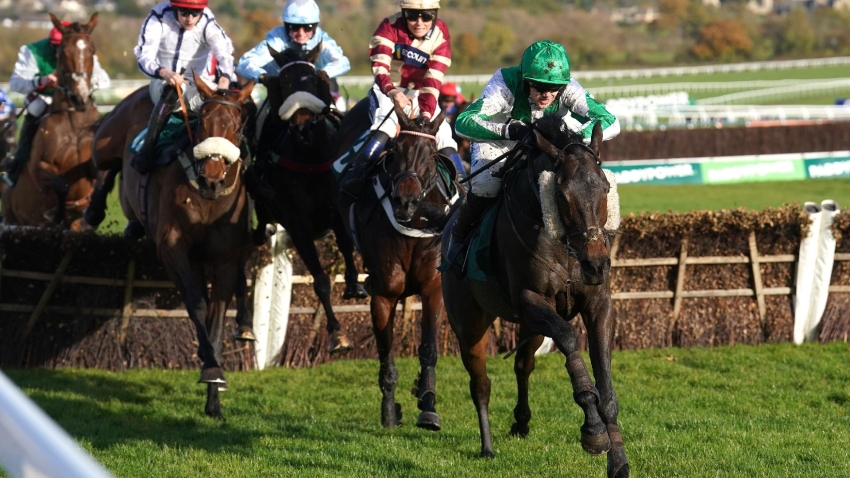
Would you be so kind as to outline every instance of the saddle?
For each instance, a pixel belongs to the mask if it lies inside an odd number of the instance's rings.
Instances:
[[[177,149],[184,149],[188,144],[188,139],[187,128],[183,119],[178,114],[172,114],[160,132],[155,149],[156,162],[157,166],[167,166],[177,158]],[[137,135],[129,146],[130,153],[138,154],[142,147],[147,132],[147,128],[143,128]],[[190,127],[194,129],[198,121],[198,117],[190,117]]]

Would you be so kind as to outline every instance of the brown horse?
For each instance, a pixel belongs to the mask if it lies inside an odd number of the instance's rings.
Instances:
[[[85,226],[81,222],[82,210],[87,206],[95,183],[96,171],[91,162],[93,127],[100,117],[92,95],[91,85],[95,48],[90,35],[97,24],[97,13],[94,13],[87,24],[74,23],[65,27],[52,13],[50,17],[53,25],[62,32],[63,38],[59,50],[57,73],[58,79],[49,112],[42,120],[33,141],[29,160],[15,187],[6,189],[2,197],[3,217],[6,224],[45,226],[53,224],[69,227],[73,230],[79,230]]]
[[[585,419],[581,431],[581,446],[590,454],[608,453],[608,476],[621,478],[629,475],[629,467],[617,421],[618,405],[611,378],[611,349],[614,333],[609,271],[610,234],[605,228],[608,217],[607,196],[610,186],[600,166],[599,155],[602,133],[600,124],[594,128],[590,145],[586,146],[579,135],[560,130],[564,123],[553,115],[537,122],[551,142],[537,132],[536,139],[541,153],[516,169],[505,181],[502,201],[495,220],[491,248],[495,278],[488,282],[470,279],[462,280],[449,273],[443,279],[443,289],[449,321],[458,339],[463,362],[470,376],[470,392],[478,414],[481,439],[481,457],[493,457],[488,408],[491,384],[486,372],[487,329],[497,316],[520,324],[520,341],[514,365],[518,388],[518,397],[511,434],[523,437],[529,433],[528,379],[535,365],[534,354],[545,336],[552,338],[559,349],[567,357],[566,366],[573,388],[573,398],[584,411]],[[588,341],[596,385],[592,382],[579,351],[578,336],[569,321],[580,313],[588,332]],[[443,240],[444,254],[450,238],[445,231]]]
[[[399,377],[392,355],[393,331],[396,307],[400,299],[416,294],[422,298],[421,341],[418,349],[421,369],[414,390],[420,411],[416,425],[429,430],[439,430],[441,426],[435,407],[436,398],[437,326],[443,306],[440,272],[436,270],[440,262],[439,233],[426,231],[432,228],[439,229],[445,222],[445,210],[450,199],[440,180],[437,165],[438,158],[435,134],[445,117],[442,113],[432,122],[408,119],[400,109],[395,107],[401,129],[393,154],[387,154],[377,167],[379,172],[358,202],[353,206],[343,197],[341,207],[342,216],[355,239],[369,274],[367,286],[372,297],[370,305],[380,364],[379,385],[382,393],[381,418],[383,427],[396,427],[401,423],[401,406],[395,402],[394,393]],[[362,101],[345,117],[341,131],[341,152],[346,152],[368,122],[368,104]],[[379,187],[385,192],[380,194],[372,189]]]
[[[113,169],[118,161],[122,161],[121,205],[128,219],[143,224],[148,235],[154,242],[168,274],[177,287],[196,330],[199,344],[198,355],[203,362],[200,381],[207,384],[206,415],[221,417],[219,391],[227,387],[220,364],[226,309],[235,291],[240,322],[246,317],[244,299],[244,268],[250,244],[248,199],[241,178],[240,144],[244,125],[249,118],[244,104],[250,96],[253,82],[239,92],[213,90],[195,75],[195,82],[204,101],[193,136],[196,145],[188,144],[178,161],[156,169],[150,175],[142,176],[129,166],[132,155],[127,146],[147,122],[152,103],[139,91],[124,100],[98,130],[95,155],[99,169]],[[207,291],[207,282],[212,284],[211,291]]]
[[[354,347],[342,332],[331,303],[331,279],[323,269],[314,241],[333,230],[338,248],[345,261],[345,280],[344,299],[366,299],[367,293],[358,282],[358,273],[353,257],[354,247],[337,209],[339,193],[331,171],[331,163],[336,159],[340,115],[327,107],[333,104],[328,75],[322,71],[316,71],[314,65],[321,50],[321,43],[311,51],[303,54],[290,49],[280,53],[270,48],[270,53],[281,68],[278,76],[267,78],[265,84],[269,93],[270,112],[265,122],[257,155],[258,165],[276,192],[273,199],[257,201],[258,230],[263,231],[267,223],[278,222],[286,229],[297,251],[314,279],[313,288],[325,311],[330,354],[339,353]],[[281,110],[286,118],[281,118]]]

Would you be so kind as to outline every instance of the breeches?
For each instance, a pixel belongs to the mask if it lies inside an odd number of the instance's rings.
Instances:
[[[203,103],[203,99],[200,94],[195,84],[187,79],[182,86],[184,100],[189,111],[196,114],[199,112]],[[164,80],[155,79],[150,82],[149,90],[151,99],[155,105],[157,104],[162,94],[163,90],[167,84]],[[201,79],[209,86],[213,89],[216,89],[216,85],[205,79]],[[179,111],[181,107],[178,101],[174,111]]]
[[[394,111],[394,105],[391,99],[378,90],[377,84],[373,86],[369,93],[372,120],[373,122],[371,130],[379,130],[385,133],[391,138],[396,138],[399,129],[398,119]],[[443,121],[436,134],[438,151],[448,147],[457,150],[457,144],[452,136],[451,126],[447,121]],[[407,96],[412,96],[410,105],[404,110],[406,114],[410,115],[412,107],[414,116],[419,115],[419,108],[417,99],[418,91],[410,91]],[[439,116],[440,110],[439,105],[434,114]]]
[[[471,146],[471,156],[472,160],[470,174],[474,173],[478,170],[488,165],[496,158],[506,153],[512,149],[516,143],[515,141],[503,140],[498,141],[480,142],[473,142]],[[493,166],[470,180],[470,192],[480,197],[495,197],[499,194],[502,182],[501,178],[493,176],[493,173],[501,170],[505,162],[505,158],[499,160],[499,164]]]

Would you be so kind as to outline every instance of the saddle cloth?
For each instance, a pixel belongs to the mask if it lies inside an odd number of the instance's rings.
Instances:
[[[187,137],[187,131],[184,120],[178,115],[171,115],[159,135],[155,149],[155,153],[158,166],[166,165],[175,159],[176,155],[167,155],[163,153],[168,147],[176,143],[183,137]],[[137,135],[128,148],[132,154],[138,154],[143,146],[148,127],[144,127]],[[190,126],[194,129],[197,123],[197,118],[190,118]]]

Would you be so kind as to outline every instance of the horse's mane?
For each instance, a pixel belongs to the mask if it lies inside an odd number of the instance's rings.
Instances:
[[[67,32],[69,33],[88,33],[83,29],[86,25],[79,22],[73,22],[73,23],[65,27],[72,31]]]
[[[288,48],[280,53],[280,57],[277,59],[280,67],[285,66],[287,64],[297,61],[306,61],[306,52],[300,51],[294,48]]]
[[[534,124],[546,140],[559,149],[564,149],[569,143],[583,143],[583,138],[580,134],[573,132],[568,129],[561,116],[554,114],[548,114],[536,122]]]

